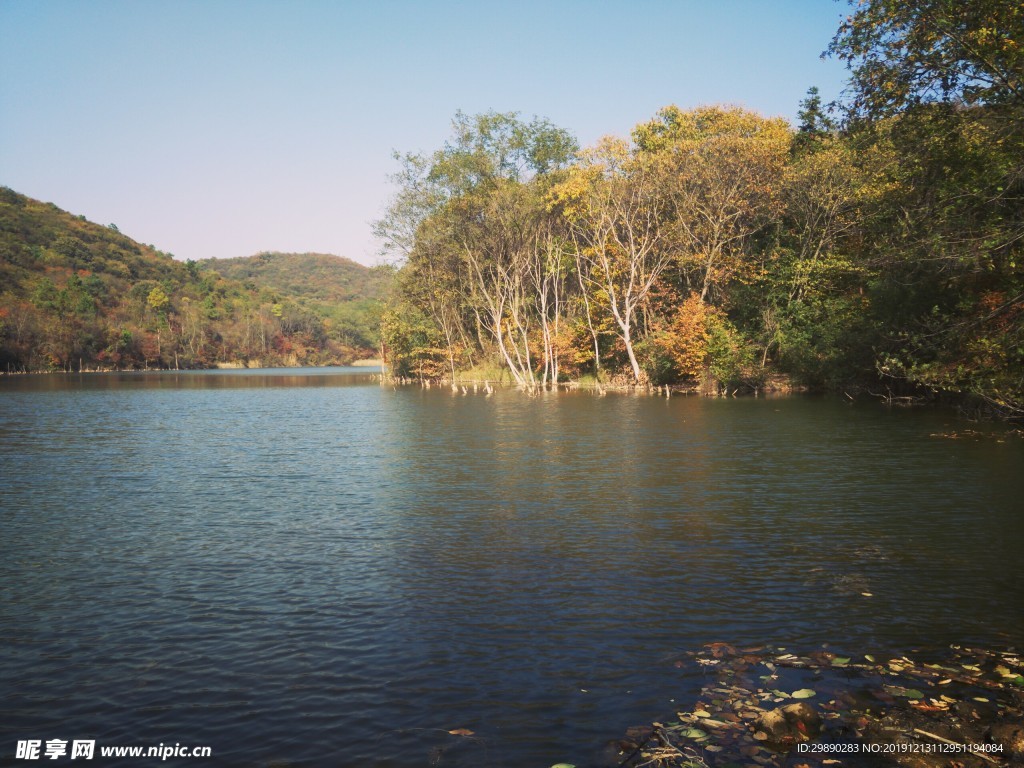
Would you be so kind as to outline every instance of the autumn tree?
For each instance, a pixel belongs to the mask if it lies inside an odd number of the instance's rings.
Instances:
[[[851,69],[851,98],[847,105],[853,115],[874,119],[899,113],[910,107],[932,103],[1023,107],[1024,96],[1024,10],[1016,0],[872,0],[858,3],[839,29],[828,50]]]
[[[1024,13],[1019,3],[1006,0],[915,0],[908,2],[869,0],[857,6],[832,41],[830,52],[848,64],[852,77],[847,104],[847,138],[864,158],[886,158],[886,162],[864,166],[885,188],[865,229],[861,252],[878,271],[871,291],[873,308],[886,332],[879,337],[877,371],[890,386],[925,388],[973,397],[1004,417],[1024,418],[1024,293],[1024,94],[1022,90]]]
[[[637,154],[622,140],[607,138],[583,155],[572,176],[553,191],[553,201],[571,224],[575,239],[583,291],[598,301],[602,299],[613,319],[626,353],[635,384],[644,378],[635,349],[637,329],[644,304],[659,277],[672,261],[672,254],[665,244],[665,200],[658,195],[657,175],[648,158]]]
[[[517,384],[533,386],[540,368],[542,380],[553,370],[547,357],[552,346],[543,342],[545,322],[539,320],[538,298],[537,265],[551,263],[542,254],[552,240],[546,236],[547,214],[540,191],[545,177],[568,164],[576,145],[569,135],[544,120],[522,121],[514,114],[490,113],[471,117],[458,113],[453,124],[453,136],[445,146],[428,157],[406,156],[403,169],[397,178],[401,185],[387,214],[375,227],[390,251],[403,253],[409,276],[406,294],[435,320],[445,339],[453,378],[457,343],[467,339],[467,319],[481,344],[491,342]],[[540,363],[533,358],[538,335],[542,338]]]
[[[751,240],[779,217],[782,173],[787,161],[792,133],[784,119],[768,119],[740,108],[704,107],[686,112],[672,105],[660,111],[655,119],[638,126],[632,134],[639,151],[658,171],[658,196],[671,210],[674,243],[688,287],[697,292],[702,300],[720,299],[723,288],[731,279],[741,276]]]

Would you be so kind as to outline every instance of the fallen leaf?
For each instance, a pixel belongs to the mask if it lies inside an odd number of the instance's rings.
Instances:
[[[910,689],[899,686],[892,686],[886,685],[884,687],[885,691],[894,696],[898,696],[907,698],[913,700],[923,699],[924,695],[922,692],[916,689]]]
[[[448,731],[449,734],[459,736],[470,736],[474,735],[474,731],[468,729],[462,728],[454,729]]]
[[[763,731],[758,731],[753,734],[753,739],[760,741],[766,741],[768,738],[768,734]]]
[[[708,737],[707,733],[697,728],[690,727],[681,731],[681,735],[686,738],[697,740]]]
[[[792,697],[796,699],[801,699],[810,698],[816,695],[814,690],[805,688],[793,692]]]

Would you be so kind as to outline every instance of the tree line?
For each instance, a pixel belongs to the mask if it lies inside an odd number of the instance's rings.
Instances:
[[[261,366],[342,364],[374,355],[379,343],[379,297],[390,281],[388,273],[369,277],[367,268],[345,261],[343,276],[359,282],[356,289],[375,294],[346,301],[324,301],[284,292],[261,280],[258,267],[268,261],[288,271],[298,284],[311,264],[320,266],[318,287],[325,291],[332,285],[323,263],[335,257],[267,253],[226,263],[227,273],[254,263],[252,279],[234,279],[217,271],[215,262],[185,262],[122,235],[115,226],[101,226],[5,188],[0,188],[0,372],[184,368],[207,368],[222,364]]]
[[[950,395],[1006,418],[1024,418],[1024,196],[1024,12],[1017,3],[872,0],[859,4],[831,41],[829,52],[849,64],[851,77],[844,100],[826,107],[813,87],[800,106],[798,126],[735,106],[665,107],[625,138],[607,137],[588,149],[546,120],[499,112],[455,116],[451,138],[434,153],[400,155],[395,197],[376,231],[400,261],[399,291],[382,321],[382,341],[394,376],[449,379],[498,364],[514,384],[534,388],[585,377],[636,385],[687,384],[710,391],[795,384],[821,388],[857,388],[891,397],[931,394]]]

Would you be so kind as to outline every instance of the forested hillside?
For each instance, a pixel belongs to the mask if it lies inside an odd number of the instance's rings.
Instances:
[[[334,330],[336,338],[349,346],[377,349],[379,345],[379,334],[381,314],[381,299],[389,292],[394,281],[394,271],[388,267],[368,268],[349,259],[330,254],[265,252],[249,257],[207,260],[199,263],[205,268],[214,269],[224,277],[258,288],[267,288],[301,302],[326,322]]]
[[[403,156],[397,193],[377,232],[403,260],[400,298],[384,317],[384,341],[396,375],[451,378],[477,365],[501,365],[513,382],[530,388],[584,375],[636,385],[682,383],[713,391],[753,390],[780,382],[871,393],[888,398],[942,396],[1005,418],[1024,419],[1024,14],[1016,2],[873,1],[860,4],[838,32],[829,50],[850,65],[852,78],[848,99],[828,110],[812,88],[802,104],[799,127],[737,107],[664,108],[625,138],[609,137],[580,152],[572,136],[543,120],[524,121],[514,114],[457,115],[451,140],[432,154]]]
[[[261,287],[268,287],[293,297],[331,303],[380,298],[390,285],[390,274],[385,270],[368,268],[349,259],[331,254],[265,252],[249,257],[202,260],[201,267],[217,270],[223,277],[244,282],[249,281]]]
[[[0,188],[0,371],[211,367],[223,363],[255,366],[337,364],[376,354],[378,320],[374,314],[375,297],[359,302],[359,291],[365,288],[380,296],[388,275],[356,278],[372,270],[350,263],[352,291],[347,302],[336,305],[327,300],[314,302],[253,280],[240,281],[217,271],[217,262],[183,262],[121,234],[114,225],[102,226],[4,188]]]

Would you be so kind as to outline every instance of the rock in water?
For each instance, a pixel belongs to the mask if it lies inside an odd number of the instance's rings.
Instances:
[[[756,722],[756,729],[768,735],[768,740],[777,744],[791,744],[808,740],[820,734],[822,727],[822,720],[816,708],[806,702],[800,702],[774,709],[762,715]]]

